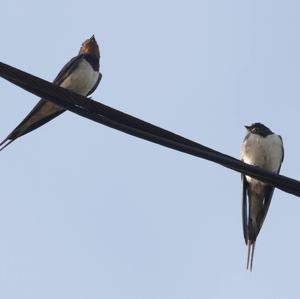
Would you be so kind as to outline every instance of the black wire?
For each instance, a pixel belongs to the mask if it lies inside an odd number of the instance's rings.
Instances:
[[[82,116],[123,132],[155,143],[217,163],[223,166],[266,182],[284,191],[300,197],[300,182],[296,180],[280,175],[268,172],[260,168],[246,164],[230,156],[226,155],[188,139],[158,127],[132,116],[107,106],[64,89],[42,79],[29,74],[0,62],[0,76],[14,84],[36,95],[51,101],[64,108]]]

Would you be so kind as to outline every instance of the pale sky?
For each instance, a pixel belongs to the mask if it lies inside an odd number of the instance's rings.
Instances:
[[[17,140],[0,153],[1,176],[0,225],[0,298],[44,299],[51,298],[159,299],[234,298],[299,298],[300,241],[297,232],[300,225],[300,199],[276,189],[265,223],[257,240],[252,273],[246,271],[247,249],[243,240],[241,217],[241,183],[239,174],[207,161],[193,157],[123,134],[67,112],[43,127]],[[102,80],[94,95],[94,99],[238,158],[245,133],[244,125],[260,121],[282,136],[285,148],[285,159],[280,173],[299,179],[299,80],[300,76],[299,1],[220,1],[133,1],[27,1],[6,1],[1,4],[1,61],[51,81],[68,60],[77,54],[82,42],[94,33],[100,47]],[[38,98],[0,78],[0,95],[2,106],[0,113],[0,136],[4,138],[18,124],[37,102]]]

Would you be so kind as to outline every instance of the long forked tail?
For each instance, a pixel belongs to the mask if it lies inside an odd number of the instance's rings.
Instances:
[[[11,139],[7,138],[3,140],[0,144],[0,151],[1,151],[6,147],[12,142],[16,139]]]
[[[253,261],[255,246],[256,241],[252,241],[248,240],[248,248],[247,265],[247,270],[248,270],[252,271]]]

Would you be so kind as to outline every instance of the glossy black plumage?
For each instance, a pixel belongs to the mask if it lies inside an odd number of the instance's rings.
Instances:
[[[244,238],[248,248],[247,269],[253,270],[252,269],[254,250],[257,237],[263,224],[269,208],[274,191],[274,187],[270,185],[246,176],[242,174],[242,208],[243,230]],[[260,123],[256,123],[250,126],[245,126],[248,132],[244,140],[242,150],[242,160],[247,163],[260,167],[272,172],[279,173],[284,156],[283,144],[280,136],[275,134],[267,127]]]
[[[86,73],[87,71],[87,66],[90,65],[91,71],[97,73],[97,79],[89,89],[85,92],[78,92],[85,96],[87,96],[94,92],[98,85],[102,77],[101,73],[99,71],[99,62],[100,56],[98,46],[94,36],[83,43],[78,55],[71,59],[62,69],[54,80],[53,83],[61,86],[76,92],[76,84],[80,84],[78,80],[78,74],[80,74],[80,68],[83,68]],[[38,128],[56,117],[65,111],[64,109],[42,98],[38,103],[17,127],[0,143],[0,151],[13,141],[18,138]],[[77,74],[73,80],[71,77]],[[77,83],[75,79],[77,79]]]

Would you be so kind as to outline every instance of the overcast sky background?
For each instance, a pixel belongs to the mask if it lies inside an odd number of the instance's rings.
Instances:
[[[237,298],[299,298],[300,238],[300,199],[276,189],[266,221],[258,238],[252,273],[246,271],[246,247],[242,236],[240,175],[215,164],[146,142],[97,124],[68,112],[41,128],[17,140],[0,154],[1,176],[0,219],[0,298],[58,298],[152,299]],[[51,81],[67,61],[77,54],[83,41],[94,33],[101,48],[101,70],[103,77],[100,86],[93,95],[94,99],[236,157],[240,158],[240,146],[245,134],[244,124],[260,121],[282,136],[285,147],[285,160],[281,170],[283,174],[299,179],[299,116],[300,80],[299,1],[241,1],[237,0],[177,1],[57,1],[29,1],[4,1],[1,5],[1,61]],[[18,124],[37,102],[38,98],[1,79],[0,136],[5,137]]]

